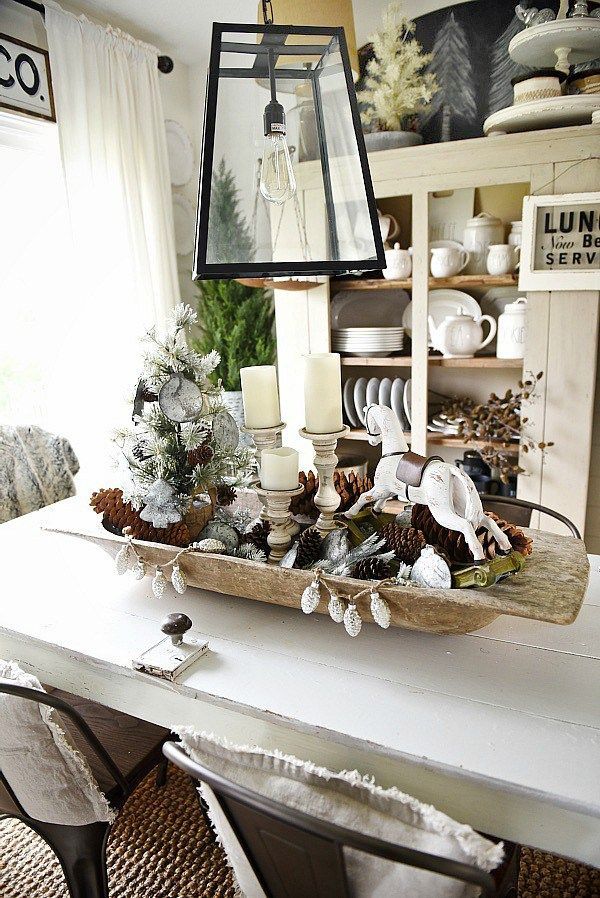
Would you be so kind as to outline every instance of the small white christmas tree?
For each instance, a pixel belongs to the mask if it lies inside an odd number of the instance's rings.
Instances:
[[[382,26],[372,37],[374,57],[368,64],[364,87],[357,95],[363,107],[361,114],[363,125],[379,130],[402,130],[406,118],[425,109],[438,89],[435,74],[423,71],[431,59],[431,55],[424,52],[421,45],[414,37],[415,23],[403,14],[401,3],[393,1],[383,15]]]

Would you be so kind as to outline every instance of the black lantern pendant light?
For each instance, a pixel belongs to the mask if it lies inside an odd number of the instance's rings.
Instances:
[[[264,25],[214,23],[207,85],[194,268],[195,279],[316,275],[385,268],[384,252],[343,27],[273,25],[263,3]]]

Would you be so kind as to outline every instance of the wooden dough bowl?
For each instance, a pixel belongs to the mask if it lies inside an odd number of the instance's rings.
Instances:
[[[534,540],[534,551],[521,572],[487,589],[426,589],[415,587],[393,587],[380,590],[391,608],[391,625],[408,629],[440,634],[465,634],[482,628],[503,614],[565,625],[575,620],[583,602],[588,582],[589,564],[583,541],[573,537],[526,530]],[[216,592],[299,609],[302,591],[312,582],[312,572],[302,570],[292,570],[231,557],[196,552],[183,555],[179,562],[189,585]],[[75,535],[97,544],[114,556],[125,540],[106,531],[99,520],[91,520],[89,528],[70,529],[64,526],[49,526],[47,530]],[[172,560],[177,550],[172,547],[150,542],[135,541],[136,550],[149,565],[163,565]],[[326,575],[326,579],[342,596],[351,597],[368,587],[367,581]],[[358,599],[358,608],[364,622],[372,621],[368,594]],[[328,593],[324,590],[317,612],[327,614]]]

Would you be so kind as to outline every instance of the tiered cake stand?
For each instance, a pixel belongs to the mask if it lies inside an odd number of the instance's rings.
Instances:
[[[508,52],[515,62],[533,69],[553,67],[563,73],[569,71],[569,66],[590,61],[600,55],[600,19],[591,17],[556,20],[525,29],[511,39]],[[600,113],[600,95],[582,94],[551,97],[524,103],[518,103],[494,113],[484,121],[484,134],[490,135],[588,123]]]

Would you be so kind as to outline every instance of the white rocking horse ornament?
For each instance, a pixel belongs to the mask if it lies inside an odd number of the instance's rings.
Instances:
[[[462,533],[475,561],[482,562],[486,560],[484,551],[476,535],[477,528],[483,526],[492,534],[502,552],[511,552],[511,544],[494,520],[485,514],[480,497],[470,477],[458,468],[437,458],[421,459],[419,485],[411,485],[397,478],[402,468],[402,458],[409,450],[399,420],[392,410],[384,406],[371,404],[365,408],[365,422],[371,446],[382,444],[382,456],[377,466],[372,489],[362,494],[354,505],[346,512],[346,516],[352,518],[367,504],[374,503],[374,511],[381,511],[386,501],[393,497],[413,503],[421,503],[428,506],[433,517],[441,526]]]

